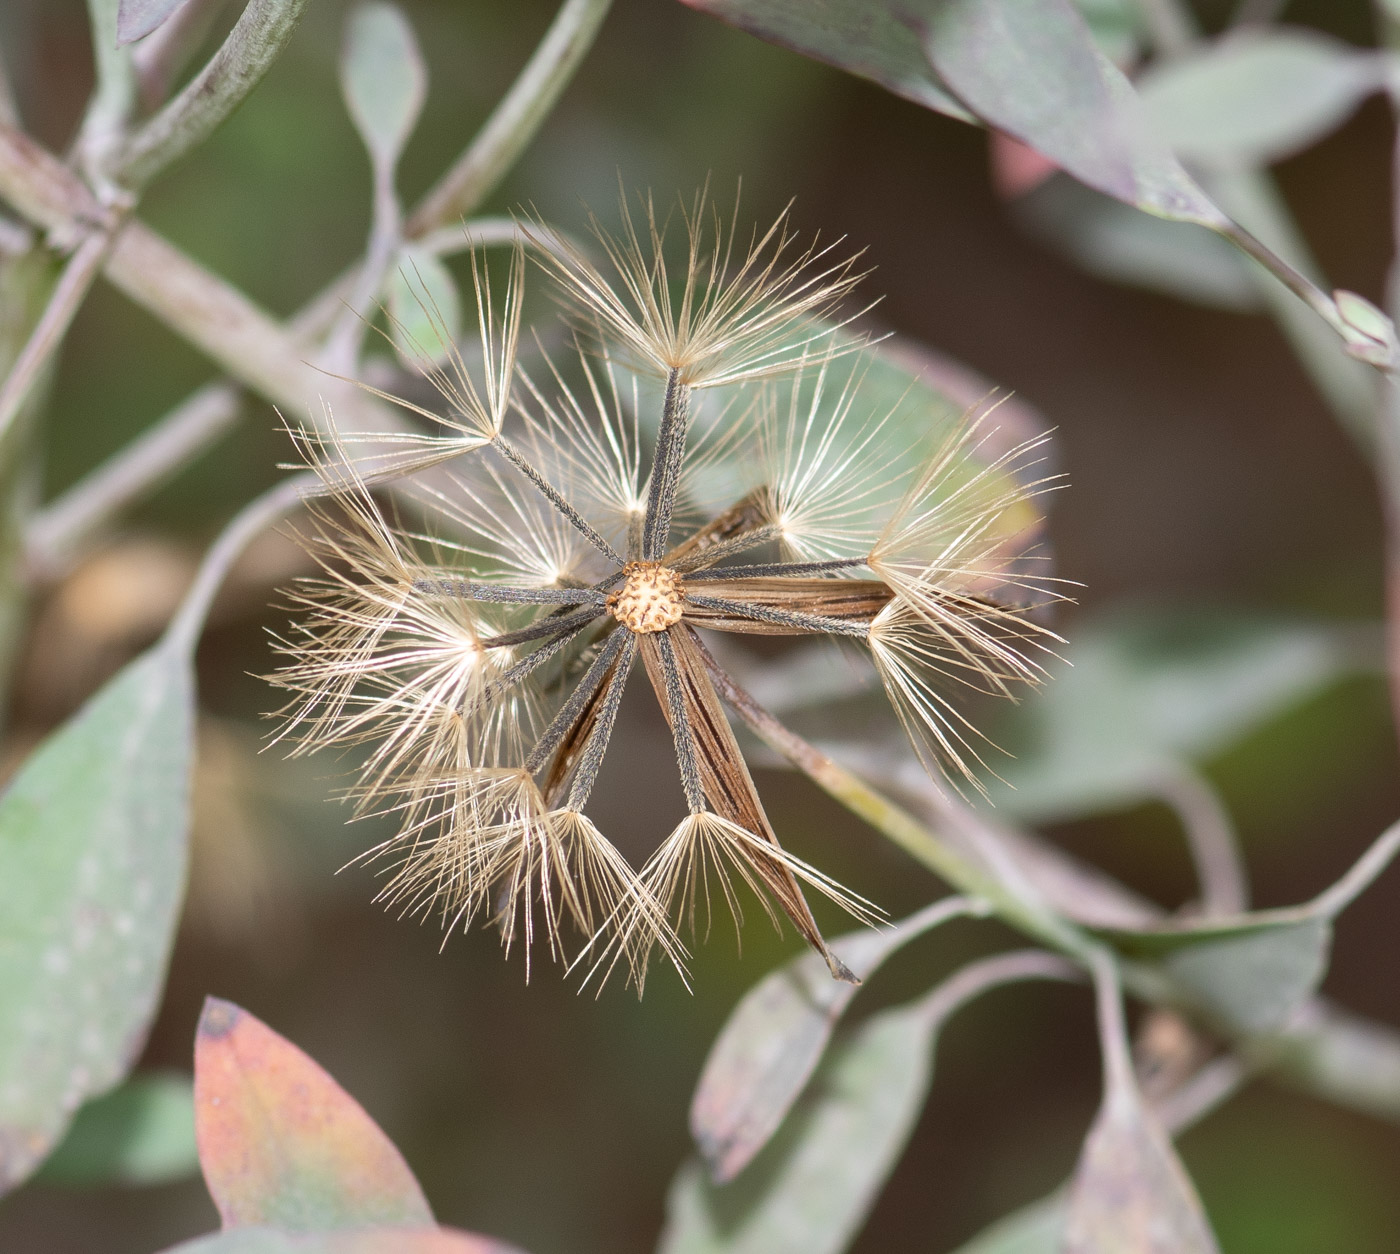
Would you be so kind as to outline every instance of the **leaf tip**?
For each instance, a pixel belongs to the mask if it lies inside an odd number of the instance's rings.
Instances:
[[[218,1040],[230,1034],[236,1027],[243,1012],[233,1003],[211,996],[206,997],[197,1028],[197,1039],[202,1040]]]

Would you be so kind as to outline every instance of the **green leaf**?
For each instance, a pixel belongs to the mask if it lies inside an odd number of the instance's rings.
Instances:
[[[1307,147],[1339,126],[1367,95],[1383,87],[1384,65],[1381,58],[1319,33],[1298,28],[1275,28],[1241,31],[1201,46],[1199,51],[1150,67],[1136,83],[1153,128],[1180,157],[1201,163],[1251,166],[1276,162]]]
[[[1261,1033],[1278,1027],[1315,991],[1327,969],[1332,930],[1329,920],[1317,918],[1275,928],[1220,937],[1177,948],[1165,957],[1162,965],[1223,1019],[1250,1030]]]
[[[341,61],[341,85],[348,110],[376,167],[392,170],[419,117],[426,95],[426,72],[411,26],[396,5],[371,0],[351,11]]]
[[[1060,1254],[1064,1231],[1066,1211],[1066,1196],[1059,1191],[1028,1205],[1001,1219],[953,1254]]]
[[[1165,762],[1203,760],[1325,686],[1361,668],[1363,662],[1347,633],[1321,625],[1203,609],[1170,611],[1124,608],[1079,621],[1050,683],[1017,711],[1002,740],[1016,757],[998,767],[1004,782],[989,781],[989,794],[999,809],[1038,822],[1134,804],[1154,794],[1154,782]]]
[[[313,1060],[253,1016],[230,1003],[209,998],[200,1020],[195,1049],[195,1100],[199,1152],[206,1182],[226,1228],[266,1225],[300,1233],[382,1225],[427,1226],[434,1220],[417,1182],[399,1152],[364,1110]]]
[[[434,253],[409,245],[401,250],[398,264],[389,280],[386,296],[390,319],[390,335],[396,349],[406,361],[440,364],[450,356],[461,333],[461,305],[455,281],[448,267]]]
[[[34,1169],[85,1100],[108,1089],[125,1074],[140,1049],[160,996],[185,882],[194,685],[184,639],[167,638],[121,671],[29,758],[0,799],[0,1192],[12,1188]]]
[[[929,67],[916,33],[911,29],[900,6],[880,0],[682,0],[686,4],[766,40],[876,82],[893,93],[941,113],[967,121],[974,119],[947,93]]]
[[[188,1178],[199,1173],[191,1077],[176,1073],[147,1073],[134,1076],[113,1091],[82,1106],[63,1141],[44,1164],[37,1177],[42,1182],[78,1186],[105,1184],[152,1185]]]
[[[1221,237],[1197,224],[1176,222],[1139,211],[1067,177],[1054,177],[1014,203],[1013,210],[1029,231],[1092,274],[1109,281],[1129,284],[1209,306],[1244,312],[1261,308],[1261,298],[1242,255]]]
[[[186,0],[119,0],[116,26],[118,46],[124,45],[142,38],[162,25]]]
[[[449,1228],[422,1229],[399,1227],[381,1227],[376,1229],[306,1234],[294,1234],[267,1228],[241,1228],[208,1235],[170,1248],[163,1254],[523,1254],[516,1247],[485,1237]]]
[[[924,45],[931,65],[960,101],[983,121],[1020,139],[1090,186],[1124,202],[1165,217],[1221,228],[1229,222],[1151,129],[1131,84],[1097,47],[1082,16],[1068,0],[925,0],[916,7],[924,22]]]
[[[690,1114],[690,1129],[715,1181],[722,1183],[734,1178],[764,1146],[802,1090],[825,1049],[835,1024],[857,992],[858,985],[833,980],[821,955],[806,953],[758,982],[740,1001],[711,1048],[694,1096]],[[961,897],[940,901],[887,929],[851,933],[832,941],[832,948],[859,979],[865,980],[894,952],[941,922],[972,912],[972,904]]]
[[[1399,822],[1383,832],[1346,874],[1314,899],[1301,905],[1222,918],[1183,920],[1152,929],[1101,929],[1120,952],[1157,961],[1198,997],[1204,1006],[1223,1020],[1255,1032],[1273,1031],[1282,1026],[1316,989],[1327,968],[1334,919],[1400,854],[1400,826]]]

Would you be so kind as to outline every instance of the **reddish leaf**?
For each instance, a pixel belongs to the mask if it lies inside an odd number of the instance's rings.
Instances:
[[[196,1035],[195,1094],[197,1138],[203,1174],[226,1229],[259,1224],[300,1232],[386,1225],[433,1225],[433,1217],[419,1186],[399,1152],[362,1108],[307,1055],[235,1004],[208,998]]]

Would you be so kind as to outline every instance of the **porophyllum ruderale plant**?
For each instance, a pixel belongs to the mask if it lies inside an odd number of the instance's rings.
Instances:
[[[703,641],[705,631],[840,638],[868,648],[893,705],[929,767],[975,780],[977,735],[949,696],[958,684],[1004,695],[1042,673],[1025,648],[1046,634],[1019,610],[1036,588],[1010,573],[1033,534],[1038,439],[992,456],[986,418],[965,420],[939,447],[901,448],[901,423],[862,408],[865,343],[832,314],[860,276],[828,248],[796,248],[784,216],[743,248],[699,197],[684,214],[686,268],[674,280],[664,261],[666,228],[648,199],[639,230],[625,208],[620,236],[594,228],[609,264],[607,273],[576,250],[535,241],[576,335],[577,370],[572,376],[546,359],[546,380],[516,362],[525,261],[515,252],[500,314],[491,310],[484,266],[476,268],[482,366],[450,350],[445,367],[421,366],[448,406],[446,414],[398,401],[435,422],[440,433],[376,437],[363,457],[336,435],[305,444],[328,489],[311,543],[325,572],[292,594],[307,615],[281,645],[290,660],[274,679],[295,694],[284,714],[299,753],[334,744],[370,746],[353,793],[361,812],[395,812],[400,831],[368,854],[394,866],[381,898],[410,912],[438,912],[449,929],[484,912],[529,947],[538,913],[554,953],[567,915],[588,939],[575,960],[604,975],[623,960],[639,987],[657,945],[681,968],[686,953],[677,933],[718,890],[740,922],[739,881],[752,888],[776,923],[779,907],[839,979],[855,979],[825,943],[802,892],[805,884],[862,918],[875,909],[782,847],[765,811],[721,703],[738,689]],[[623,688],[639,660],[670,725],[687,814],[637,872],[585,814],[618,714]],[[429,527],[406,529],[371,490],[386,479],[402,479]],[[720,468],[743,485],[723,508],[704,512],[702,484]],[[664,382],[654,437],[645,418],[648,374]],[[465,471],[439,466],[466,454]]]

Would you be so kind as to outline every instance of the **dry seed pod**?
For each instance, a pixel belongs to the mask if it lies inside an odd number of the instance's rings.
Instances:
[[[971,417],[930,456],[903,446],[891,413],[863,410],[860,343],[810,317],[846,296],[854,277],[825,250],[793,251],[785,216],[744,250],[708,216],[704,194],[682,216],[688,245],[678,301],[663,266],[665,228],[647,199],[644,228],[603,240],[615,279],[572,252],[543,262],[591,335],[581,339],[575,380],[551,363],[540,381],[513,364],[521,297],[515,268],[501,319],[491,313],[476,266],[487,382],[473,384],[460,357],[428,371],[455,412],[439,419],[450,434],[421,440],[390,467],[416,473],[451,451],[469,456],[468,470],[407,487],[435,526],[410,533],[371,494],[385,463],[358,462],[338,439],[301,442],[332,491],[311,541],[325,574],[291,594],[305,616],[280,645],[289,662],[273,679],[293,692],[284,721],[300,752],[340,743],[370,746],[354,794],[362,811],[396,813],[400,832],[368,855],[395,867],[381,897],[409,912],[437,910],[448,928],[489,914],[509,940],[542,929],[555,953],[567,918],[588,938],[574,962],[605,978],[620,962],[640,988],[656,946],[681,967],[680,922],[696,923],[715,888],[739,921],[738,882],[748,884],[775,920],[780,909],[840,978],[853,978],[827,948],[803,894],[810,887],[866,920],[874,908],[781,847],[725,716],[720,694],[738,691],[703,644],[700,632],[835,636],[869,648],[899,715],[931,768],[973,777],[977,737],[949,693],[958,684],[1001,694],[1041,677],[1032,652],[1049,633],[988,593],[1020,551],[1028,500],[1051,483],[1033,476],[1040,440],[985,456],[990,421]],[[584,814],[617,717],[622,690],[639,658],[671,729],[688,815],[636,871]],[[647,441],[638,418],[642,391],[618,354],[665,376],[656,436]],[[697,485],[721,468],[742,481],[733,498],[706,514]],[[714,391],[745,380],[737,400]]]

